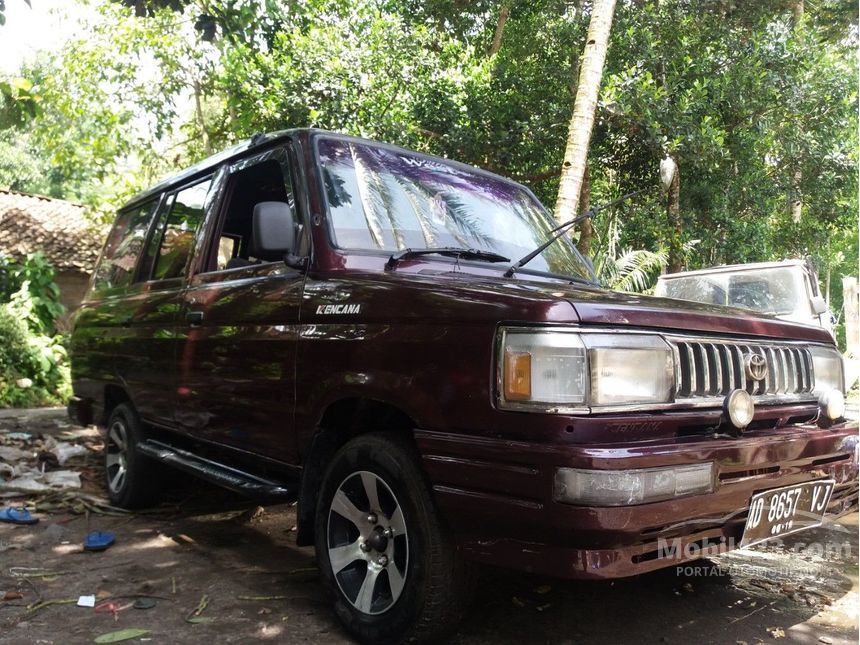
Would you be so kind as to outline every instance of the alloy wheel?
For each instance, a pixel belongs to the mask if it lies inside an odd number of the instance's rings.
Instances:
[[[106,445],[106,466],[108,485],[111,492],[117,495],[122,489],[127,476],[128,454],[128,433],[124,423],[120,420],[116,420],[109,428]]]
[[[384,613],[394,606],[404,589],[408,563],[408,535],[402,508],[394,493],[381,477],[369,471],[358,471],[345,478],[335,492],[330,505],[327,536],[328,555],[333,574],[342,593],[358,611],[372,615]]]

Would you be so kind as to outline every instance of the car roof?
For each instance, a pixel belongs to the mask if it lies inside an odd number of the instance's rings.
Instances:
[[[209,157],[183,170],[168,176],[149,188],[133,197],[119,210],[124,210],[134,207],[167,191],[207,175],[222,165],[245,156],[255,149],[263,149],[300,135],[311,136],[326,136],[359,143],[364,143],[421,157],[440,160],[448,165],[520,186],[531,194],[531,190],[513,179],[458,161],[409,149],[379,141],[316,128],[294,128],[268,133],[259,133]]]
[[[660,275],[658,280],[667,280],[720,273],[743,271],[753,271],[765,269],[799,266],[805,269],[806,263],[804,260],[796,260],[790,260],[730,265],[722,265],[698,270]]]
[[[120,210],[136,206],[141,202],[146,201],[174,187],[179,186],[211,172],[218,167],[256,148],[261,148],[277,141],[287,139],[292,135],[298,132],[298,129],[280,131],[266,134],[261,133],[233,145],[187,168],[166,177],[147,189],[136,195],[123,206]]]

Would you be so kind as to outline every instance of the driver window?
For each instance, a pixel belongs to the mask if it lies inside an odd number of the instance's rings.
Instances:
[[[295,202],[292,188],[284,166],[281,161],[271,158],[232,173],[227,193],[227,199],[221,215],[223,222],[209,264],[209,271],[218,271],[254,265],[262,263],[253,247],[252,238],[252,219],[254,206],[260,202],[271,201],[284,202],[290,205],[295,217]]]

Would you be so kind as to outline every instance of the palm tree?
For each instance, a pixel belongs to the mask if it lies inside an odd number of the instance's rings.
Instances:
[[[576,215],[586,164],[588,150],[612,22],[615,8],[616,0],[594,0],[579,77],[561,173],[560,185],[554,213],[557,221],[565,221],[571,219]]]

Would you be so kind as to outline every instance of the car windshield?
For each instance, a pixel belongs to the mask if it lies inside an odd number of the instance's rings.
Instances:
[[[542,206],[526,189],[512,182],[453,164],[396,149],[338,139],[319,139],[318,147],[335,246],[348,249],[394,252],[409,248],[414,249],[454,247],[498,253],[514,261],[530,252],[548,238],[555,223]],[[524,271],[538,271],[592,281],[592,275],[585,261],[568,239],[560,239],[524,267]]]
[[[703,274],[659,280],[655,295],[707,303],[734,306],[759,312],[779,315],[810,314],[808,299],[804,285],[802,271],[797,267],[780,267],[777,268]]]

